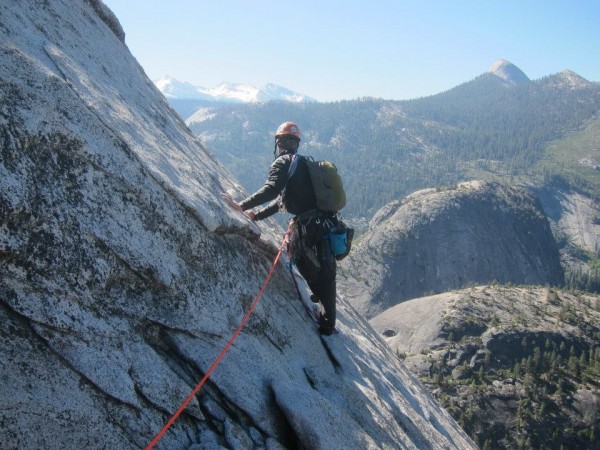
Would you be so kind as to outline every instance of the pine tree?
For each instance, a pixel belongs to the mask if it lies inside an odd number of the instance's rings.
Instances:
[[[517,379],[520,377],[521,369],[521,367],[518,361],[516,361],[512,371],[513,375],[514,378]]]

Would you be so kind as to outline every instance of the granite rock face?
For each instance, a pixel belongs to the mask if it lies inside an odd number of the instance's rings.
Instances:
[[[435,293],[439,293],[466,286],[491,282],[542,285],[561,285],[564,281],[558,250],[548,222],[536,197],[527,190],[489,182],[474,181],[460,184],[453,189],[437,190],[431,189],[417,192],[400,201],[390,203],[379,211],[371,221],[371,229],[355,244],[341,275],[341,290],[356,308],[370,318],[403,301]]]
[[[557,241],[561,243],[561,255],[563,266],[566,272],[579,269],[587,272],[591,269],[581,260],[581,254],[587,252],[591,254],[600,255],[600,205],[596,199],[570,188],[562,183],[558,183],[538,189],[538,194],[550,223]]]
[[[244,195],[237,182],[189,132],[123,44],[120,28],[102,2],[73,0],[39,1],[0,2],[0,390],[0,440],[2,448],[138,448],[146,446],[201,379],[234,332],[264,280],[277,251],[282,232],[273,222],[257,226],[222,203],[220,192],[229,191],[238,198]],[[339,335],[321,339],[298,299],[287,269],[279,265],[250,321],[211,378],[159,444],[159,448],[331,448],[336,441],[348,448],[473,448],[473,443],[348,303],[339,299]],[[307,286],[301,282],[302,296],[307,297]]]

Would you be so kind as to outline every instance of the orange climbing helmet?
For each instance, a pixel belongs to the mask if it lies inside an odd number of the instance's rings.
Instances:
[[[283,122],[278,128],[275,135],[276,140],[280,138],[287,137],[296,138],[299,142],[301,134],[300,129],[296,123],[292,122]]]

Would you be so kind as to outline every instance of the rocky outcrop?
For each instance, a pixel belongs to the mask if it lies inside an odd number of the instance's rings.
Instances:
[[[41,448],[140,448],[146,446],[201,379],[234,332],[264,280],[276,252],[282,232],[270,222],[260,228],[222,202],[220,191],[243,195],[238,184],[184,126],[111,28],[97,15],[100,2],[72,0],[26,1],[0,3],[0,440],[2,448],[36,449]],[[300,304],[288,272],[282,265],[277,270],[253,316],[208,382],[159,443],[159,448],[473,448],[473,443],[354,310],[340,298],[338,336],[321,338]]]
[[[503,59],[495,61],[488,70],[488,73],[492,74],[499,78],[509,85],[517,85],[526,83],[531,81],[518,67],[511,63]]]
[[[411,300],[400,304],[371,319],[372,325],[441,401],[481,447],[509,449],[525,445],[534,448],[597,448],[600,443],[595,430],[599,419],[600,393],[597,374],[600,367],[600,295],[573,293],[546,288],[496,286],[478,287]]]
[[[341,275],[341,290],[358,310],[370,318],[405,300],[476,284],[492,282],[538,285],[560,285],[564,282],[558,250],[546,218],[536,197],[527,190],[489,182],[474,181],[460,184],[454,188],[446,190],[431,189],[417,192],[400,201],[394,202],[381,209],[371,221],[371,229],[355,244]]]
[[[581,263],[581,257],[577,258],[576,254],[582,251],[597,255],[600,254],[600,207],[597,201],[589,196],[570,188],[564,184],[546,185],[537,191],[543,206],[544,210],[548,217],[557,240],[562,244],[564,266],[571,269]]]
[[[125,43],[125,33],[120,23],[117,18],[111,10],[104,4],[102,0],[87,0],[98,16],[113,32],[121,42]]]

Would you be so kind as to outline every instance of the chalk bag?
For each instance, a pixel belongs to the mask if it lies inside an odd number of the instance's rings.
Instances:
[[[347,231],[345,227],[335,227],[330,230],[329,234],[330,236],[330,247],[332,252],[334,256],[337,256],[343,254],[347,251]]]

